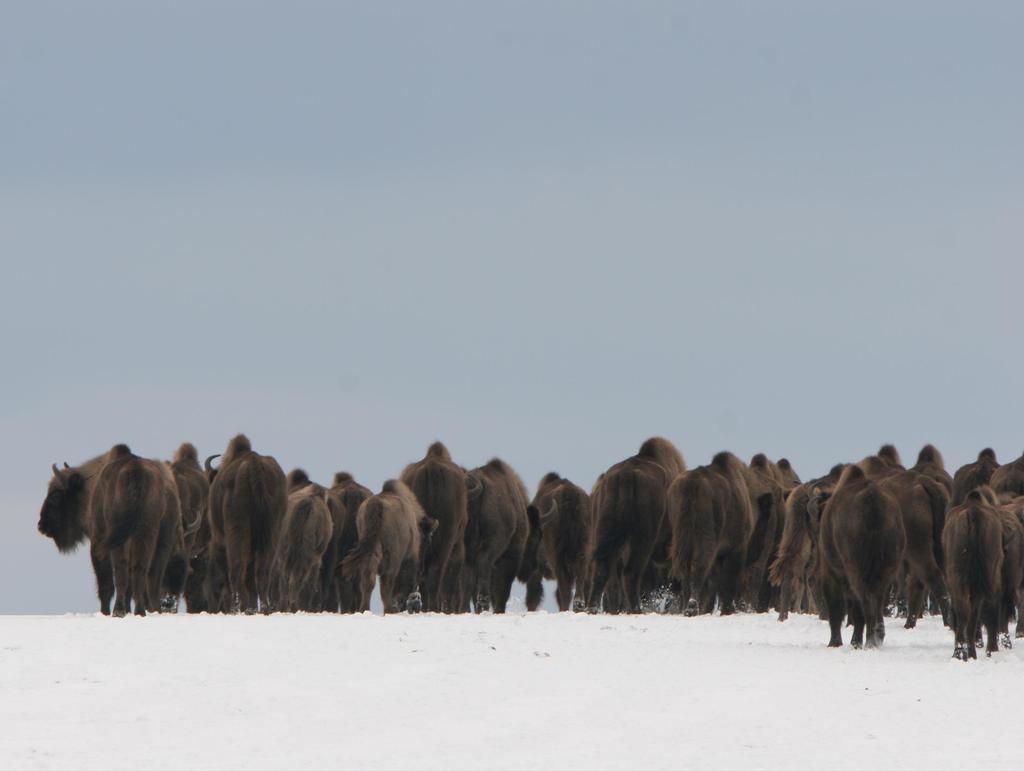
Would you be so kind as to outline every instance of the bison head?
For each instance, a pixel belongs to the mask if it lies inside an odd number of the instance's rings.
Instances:
[[[41,509],[38,527],[39,532],[53,540],[60,552],[65,553],[72,551],[85,539],[86,534],[84,529],[82,513],[86,501],[85,478],[80,472],[65,465],[65,469],[60,471],[54,463],[52,467],[53,475],[49,483],[48,492]]]

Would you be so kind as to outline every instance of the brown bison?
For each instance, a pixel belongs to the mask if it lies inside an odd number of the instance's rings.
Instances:
[[[943,457],[937,448],[930,444],[926,444],[919,453],[917,463],[910,469],[927,476],[940,484],[945,488],[948,495],[952,495],[953,485],[952,478],[945,469]]]
[[[1021,593],[1024,580],[1024,523],[1021,518],[1021,514],[1024,509],[1024,498],[1019,497],[1000,504],[1001,521],[1003,526],[1003,561],[1001,603],[998,622],[1001,642],[1007,650],[1012,647],[1008,624],[1010,618],[1017,618],[1015,637],[1024,637],[1024,623],[1022,623]]]
[[[468,472],[469,476],[481,485],[481,492],[468,501],[468,521],[464,536],[465,558],[464,579],[472,597],[477,612],[492,610],[496,613],[505,612],[513,583],[519,572],[530,529],[527,511],[528,500],[526,489],[516,472],[502,460],[494,458],[485,465]]]
[[[543,596],[542,578],[547,577],[556,579],[556,600],[560,611],[574,610],[581,611],[586,608],[585,587],[591,520],[590,501],[586,491],[554,472],[550,472],[542,478],[528,512],[529,517],[539,535],[534,544],[534,551],[530,558],[532,564],[527,581],[527,608],[531,611],[536,610]]]
[[[53,540],[62,553],[71,552],[87,538],[90,542],[90,552],[102,614],[109,615],[116,587],[115,615],[124,616],[134,605],[135,613],[142,615],[159,607],[161,586],[171,554],[180,542],[182,529],[178,497],[172,476],[164,464],[135,457],[126,445],[117,445],[109,451],[76,467],[52,468],[53,473],[37,526],[40,532]]]
[[[670,554],[672,575],[679,587],[674,607],[690,615],[713,610],[714,596],[708,582],[714,579],[722,615],[733,614],[741,573],[748,563],[748,555],[761,555],[774,502],[774,493],[766,490],[757,496],[756,505],[752,507],[750,469],[730,452],[719,452],[710,463],[678,476],[668,490],[668,517],[672,534]]]
[[[990,654],[998,649],[997,637],[1001,599],[1003,563],[1003,521],[993,493],[986,485],[968,491],[963,503],[954,507],[948,512],[942,538],[945,560],[946,581],[950,592],[954,621],[955,642],[953,657],[964,661],[977,658],[976,645],[980,621],[987,630],[987,650]]]
[[[358,542],[341,563],[343,576],[358,579],[360,587],[359,611],[369,610],[371,596],[377,575],[380,575],[380,592],[384,613],[399,612],[405,609],[415,612],[423,607],[418,586],[423,574],[424,560],[431,534],[438,525],[437,521],[427,516],[413,492],[402,482],[390,479],[384,485],[380,494],[366,498],[357,513]]]
[[[944,620],[948,621],[945,584],[943,574],[942,534],[949,497],[945,487],[925,474],[910,470],[893,474],[879,481],[880,488],[892,494],[899,504],[906,540],[902,571],[903,585],[907,606],[906,629],[914,628],[924,609],[925,596],[929,592],[939,604]]]
[[[865,626],[867,630],[866,646],[870,648],[881,645],[884,639],[883,611],[887,594],[898,574],[906,543],[899,504],[894,496],[869,477],[858,464],[846,467],[833,494],[825,500],[826,495],[816,489],[807,506],[814,517],[824,501],[819,531],[819,573],[822,595],[827,605],[831,630],[830,647],[842,646],[842,623],[848,609],[854,628],[852,645],[859,648],[864,642]]]
[[[206,592],[206,582],[210,532],[207,516],[207,507],[209,491],[209,480],[199,463],[197,450],[191,443],[185,442],[178,448],[170,465],[178,491],[184,528],[184,546],[187,563],[187,576],[184,587],[184,594],[187,613],[209,612]],[[169,564],[168,572],[173,570]]]
[[[767,612],[772,603],[773,589],[769,579],[769,567],[777,557],[783,533],[785,517],[784,513],[785,499],[792,489],[784,487],[796,476],[789,467],[789,474],[784,474],[777,464],[771,461],[762,453],[757,453],[752,459],[744,474],[751,497],[751,504],[760,515],[758,500],[765,494],[771,495],[771,507],[766,513],[767,520],[762,523],[764,535],[763,546],[754,553],[749,553],[743,576],[746,596],[745,604],[757,612]]]
[[[275,606],[290,613],[301,609],[318,613],[322,606],[320,578],[321,562],[331,540],[333,523],[326,501],[326,489],[312,482],[304,470],[295,468],[287,477],[288,493],[287,508],[278,539],[273,572],[277,583]]]
[[[271,592],[271,571],[276,549],[276,538],[287,507],[286,476],[274,458],[255,453],[248,438],[240,434],[230,441],[211,484],[209,502],[211,537],[215,557],[226,567],[230,599],[229,607],[231,612],[255,613],[258,607],[267,613],[272,609]]]
[[[951,499],[951,506],[959,506],[965,501],[968,493],[977,487],[988,484],[999,465],[994,451],[990,448],[985,448],[980,452],[976,461],[963,466],[956,471],[953,478],[953,487]]]
[[[341,572],[341,562],[355,546],[359,539],[356,518],[360,505],[373,494],[369,489],[357,483],[349,472],[339,472],[334,475],[332,486],[327,493],[327,503],[332,519],[332,539],[323,558],[321,575],[326,611],[349,613],[358,611],[361,604],[361,592],[357,578],[344,578]]]
[[[592,495],[595,537],[587,604],[590,612],[597,613],[603,598],[606,610],[617,613],[622,603],[630,613],[640,612],[641,587],[652,557],[660,542],[667,541],[669,532],[665,517],[667,488],[674,478],[685,470],[685,463],[677,449],[668,440],[658,437],[645,440],[637,454],[613,466],[598,479]],[[621,580],[610,582],[616,585],[606,598],[605,591],[613,574]]]
[[[1008,500],[1020,496],[1024,496],[1024,456],[1002,466],[993,472],[989,483],[996,495],[1003,499]]]
[[[816,612],[826,619],[826,606],[820,594],[820,587],[816,579],[818,556],[818,538],[821,508],[816,508],[814,514],[808,507],[812,493],[815,489],[829,495],[833,491],[844,469],[845,464],[836,464],[827,475],[799,486],[790,492],[786,499],[783,534],[775,559],[770,567],[769,576],[772,583],[780,587],[779,612],[779,621],[787,621],[790,611]]]
[[[461,578],[461,558],[464,553],[463,539],[468,519],[467,494],[479,494],[480,484],[468,477],[464,469],[453,462],[447,448],[440,442],[433,442],[423,459],[408,465],[401,474],[401,481],[411,489],[428,517],[437,521],[438,527],[429,542],[425,557],[426,570],[422,587],[423,601],[427,610],[449,612],[464,609],[458,595],[458,589]],[[453,553],[457,556],[451,567],[452,576],[447,584],[445,579]]]
[[[138,457],[125,445],[116,445],[108,454],[107,462],[100,471],[92,495],[91,508],[97,531],[103,534],[102,549],[110,554],[116,597],[113,612],[114,616],[123,616],[130,611],[133,603],[136,616],[162,607],[169,609],[175,607],[177,594],[183,589],[184,569],[179,572],[178,581],[167,590],[175,594],[160,596],[166,570],[172,555],[183,553],[183,538],[179,499],[173,475],[166,464]]]

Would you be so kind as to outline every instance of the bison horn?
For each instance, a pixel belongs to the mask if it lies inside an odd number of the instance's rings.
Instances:
[[[548,510],[542,513],[539,520],[542,527],[543,527],[550,523],[558,512],[557,500],[552,499]]]
[[[53,474],[56,478],[61,479],[61,473],[59,469],[58,468],[56,463],[55,463],[51,466]]]
[[[482,493],[483,486],[479,479],[471,474],[466,474],[466,480],[467,498],[472,501]]]
[[[212,461],[220,456],[220,454],[215,454],[206,458],[204,465],[205,471],[209,474],[214,472],[215,470],[212,465]]]
[[[63,463],[64,469],[69,469],[71,468],[67,462],[66,461]]]
[[[185,532],[186,535],[191,535],[197,532],[201,525],[202,520],[202,516],[200,512],[196,512],[196,514],[194,522],[188,525]]]

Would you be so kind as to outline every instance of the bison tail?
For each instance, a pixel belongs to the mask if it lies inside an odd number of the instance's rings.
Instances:
[[[351,578],[360,574],[374,553],[379,543],[383,517],[383,504],[378,497],[366,500],[365,507],[365,531],[361,533],[358,543],[341,562],[342,577]]]
[[[134,534],[140,525],[145,493],[146,477],[145,471],[133,463],[121,470],[117,477],[113,508],[109,513],[111,529],[102,545],[108,550],[123,546]]]
[[[597,531],[595,535],[595,541],[593,558],[597,563],[605,562],[618,552],[631,536],[633,531],[633,511],[621,511],[624,502],[632,503],[636,499],[637,489],[636,473],[629,471],[622,471],[614,475],[605,478],[600,497],[600,505],[597,514]]]
[[[308,531],[308,522],[313,513],[313,500],[309,497],[303,497],[295,504],[287,523],[287,530],[281,533],[280,547],[283,551],[282,567],[287,575],[293,575],[303,567],[302,562],[306,552],[305,545],[306,532]]]
[[[254,554],[264,553],[272,547],[275,526],[280,515],[274,512],[283,512],[287,505],[287,494],[284,484],[269,484],[270,471],[262,466],[257,466],[249,476],[250,495],[253,508],[250,517],[251,548]]]
[[[686,476],[678,487],[674,485],[669,504],[672,529],[670,546],[671,570],[673,576],[682,580],[689,579],[694,568],[694,562],[698,552],[709,539],[713,541],[713,534],[706,532],[708,525],[712,519],[714,506],[713,493],[706,479],[699,475],[690,473]]]

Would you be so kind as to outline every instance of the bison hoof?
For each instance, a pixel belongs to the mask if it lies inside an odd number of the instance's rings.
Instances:
[[[999,638],[1000,646],[1008,650],[1013,648],[1012,641],[1008,633],[1002,633]]]
[[[116,618],[124,618],[126,615],[126,611],[121,608],[115,608],[112,615]]]
[[[697,601],[694,599],[690,599],[687,604],[684,614],[687,617],[693,617],[698,615],[699,610]]]
[[[477,612],[487,612],[492,610],[490,597],[481,594],[477,599],[476,604],[477,608]]]
[[[178,613],[178,598],[173,595],[166,595],[161,601],[159,611],[161,613]]]
[[[960,660],[965,662],[969,660],[969,655],[968,650],[966,645],[962,644],[957,644],[955,647],[953,657],[955,659]]]
[[[406,604],[406,608],[409,613],[418,613],[422,612],[422,598],[420,592],[414,592],[409,595]]]

